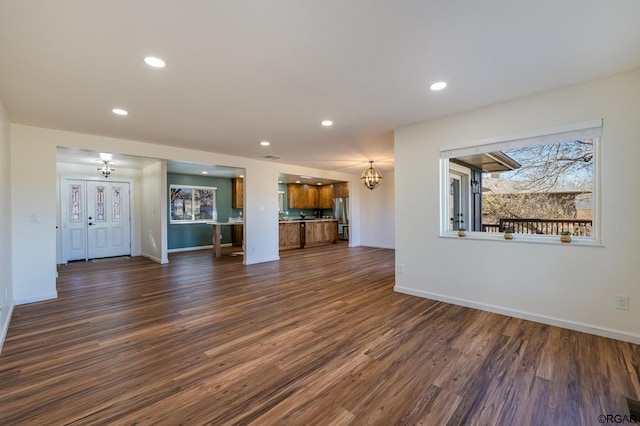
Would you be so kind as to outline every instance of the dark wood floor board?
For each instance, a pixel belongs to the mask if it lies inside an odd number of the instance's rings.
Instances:
[[[170,264],[160,265],[143,258],[124,258],[93,262],[75,262],[59,267],[58,299],[16,307],[0,360],[0,424],[94,425],[113,424],[263,425],[450,424],[597,424],[597,415],[624,411],[623,395],[640,398],[640,350],[636,345],[393,292],[395,260],[393,250],[338,245],[282,252],[280,261],[247,266],[226,247],[222,258],[214,258],[210,250],[170,254]]]

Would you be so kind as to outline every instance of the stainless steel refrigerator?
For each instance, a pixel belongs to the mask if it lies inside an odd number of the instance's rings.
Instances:
[[[341,239],[345,240],[349,240],[349,223],[348,196],[343,198],[333,198],[333,204],[334,218],[338,220],[338,232]]]

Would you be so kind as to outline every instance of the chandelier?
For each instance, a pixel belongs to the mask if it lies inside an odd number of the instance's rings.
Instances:
[[[109,162],[103,160],[104,166],[98,167],[98,172],[104,176],[106,178],[107,178],[116,170],[109,166]]]
[[[364,186],[369,189],[372,190],[381,184],[382,180],[382,174],[372,166],[373,161],[369,161],[370,167],[363,172],[361,176],[361,181]]]

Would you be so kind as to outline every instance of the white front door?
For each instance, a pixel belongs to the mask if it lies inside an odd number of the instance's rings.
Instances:
[[[62,261],[85,260],[96,258],[131,255],[130,243],[130,184],[126,182],[100,181],[91,181],[76,179],[64,179],[61,190],[62,202],[61,220],[62,224]]]
[[[106,181],[87,181],[87,259],[118,256],[131,255],[130,242],[129,183]]]

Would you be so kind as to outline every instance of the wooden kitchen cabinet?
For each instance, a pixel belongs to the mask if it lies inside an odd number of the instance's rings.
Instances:
[[[305,225],[305,247],[311,247],[329,244],[335,244],[338,240],[338,220],[332,220],[330,221],[311,221]]]
[[[338,220],[301,220],[297,221],[279,221],[279,250],[300,249],[337,243],[338,239]]]
[[[236,225],[232,225],[231,227],[232,241],[232,245],[236,247],[242,247],[243,245],[243,226],[242,224],[238,224]]]
[[[319,191],[317,186],[304,184],[287,184],[288,200],[288,209],[316,209],[318,206]]]
[[[301,224],[298,222],[279,222],[279,250],[286,250],[302,248],[304,247],[304,242],[301,238]]]
[[[336,198],[344,198],[349,197],[349,183],[347,182],[342,182],[340,183],[334,183],[333,186],[333,197]]]
[[[333,185],[323,185],[318,187],[319,193],[319,199],[317,208],[322,209],[333,209]]]
[[[232,178],[232,208],[243,208],[243,178]]]

